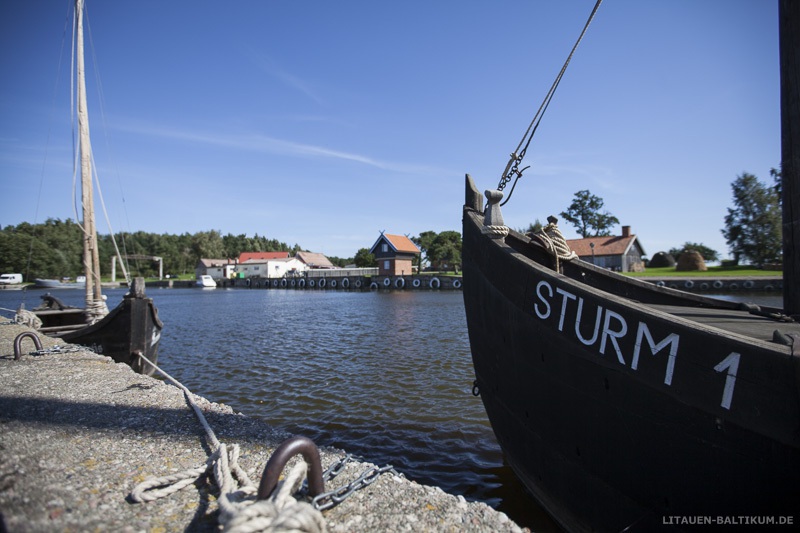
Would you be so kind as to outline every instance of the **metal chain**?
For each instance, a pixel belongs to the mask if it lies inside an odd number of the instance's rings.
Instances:
[[[388,472],[395,475],[399,475],[392,465],[388,465],[381,467],[374,466],[366,470],[355,480],[348,484],[333,490],[322,493],[313,498],[311,504],[314,508],[320,511],[324,511],[337,505],[359,490],[373,483],[383,474]],[[323,474],[323,479],[326,483],[340,474],[345,468],[348,463],[354,460],[351,454],[347,455],[330,466]],[[303,490],[307,489],[305,484]]]
[[[89,347],[77,345],[61,346],[63,345],[55,345],[55,346],[47,348],[30,352],[29,351],[29,355],[37,356],[41,355],[56,354],[61,354],[72,353],[82,351],[89,351],[94,353],[94,351]]]

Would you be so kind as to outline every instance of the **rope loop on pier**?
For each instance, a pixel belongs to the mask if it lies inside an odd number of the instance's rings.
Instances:
[[[146,480],[135,487],[129,495],[129,501],[136,503],[149,502],[172,494],[198,481],[207,475],[213,477],[220,491],[218,502],[220,510],[219,521],[226,533],[248,533],[258,531],[303,531],[314,533],[327,531],[321,512],[307,503],[296,500],[293,495],[299,488],[305,478],[306,466],[303,461],[294,467],[286,478],[267,500],[255,501],[257,488],[238,464],[239,446],[234,443],[229,451],[225,443],[220,443],[194,399],[191,391],[144,356],[139,356],[182,391],[204,429],[210,445],[214,451],[204,465],[177,474]]]

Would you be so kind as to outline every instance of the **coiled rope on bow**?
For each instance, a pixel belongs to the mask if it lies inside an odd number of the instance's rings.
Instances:
[[[547,247],[549,252],[553,255],[556,261],[555,271],[560,271],[560,261],[571,261],[579,256],[573,251],[572,251],[563,235],[557,225],[557,220],[553,217],[548,217],[548,224],[539,231],[533,234],[544,242]]]
[[[238,463],[239,447],[236,443],[228,450],[227,446],[218,440],[198,405],[193,401],[194,394],[187,388],[140,353],[138,356],[151,365],[169,381],[182,390],[186,399],[203,427],[210,446],[214,450],[205,464],[177,474],[149,479],[137,485],[128,496],[132,503],[144,503],[168,496],[194,483],[208,474],[212,474],[220,492],[218,503],[220,510],[219,521],[225,531],[231,533],[246,533],[258,531],[303,531],[314,533],[326,531],[325,521],[320,511],[305,502],[298,501],[292,496],[298,489],[306,475],[306,464],[300,461],[267,500],[255,501],[256,487]]]
[[[509,182],[514,178],[514,182],[506,199],[500,205],[505,205],[510,199],[518,181],[522,176],[523,172],[530,167],[519,168],[522,161],[545,112],[577,48],[582,40],[603,0],[597,1],[584,27],[567,58],[522,138],[515,151],[512,153],[499,182],[497,189],[502,191]]]

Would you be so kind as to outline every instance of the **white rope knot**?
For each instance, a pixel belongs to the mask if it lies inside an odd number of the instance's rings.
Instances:
[[[326,532],[326,524],[321,512],[306,502],[296,500],[293,495],[300,487],[306,476],[307,467],[305,462],[300,461],[289,473],[273,492],[273,494],[268,500],[256,501],[246,505],[237,505],[227,501],[227,495],[220,498],[220,521],[226,533],[277,532],[291,532],[322,533]]]
[[[556,258],[556,270],[560,270],[560,261],[571,261],[579,256],[573,251],[570,248],[555,222],[551,222],[545,226],[538,232],[535,235],[541,239],[547,245],[548,251]]]

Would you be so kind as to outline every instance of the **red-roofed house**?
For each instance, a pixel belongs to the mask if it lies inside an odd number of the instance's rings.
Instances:
[[[260,260],[282,259],[290,257],[290,253],[287,251],[281,251],[279,252],[244,252],[240,253],[238,260],[239,263],[243,263],[247,261],[255,259]]]
[[[592,237],[588,238],[567,240],[569,247],[583,260],[604,268],[625,272],[640,272],[644,270],[644,264],[642,258],[645,252],[636,235],[632,234],[630,226],[622,226],[622,236]]]
[[[408,237],[404,236],[382,233],[369,252],[375,256],[379,270],[379,275],[390,276],[411,275],[413,271],[413,262],[421,253],[420,249]]]

